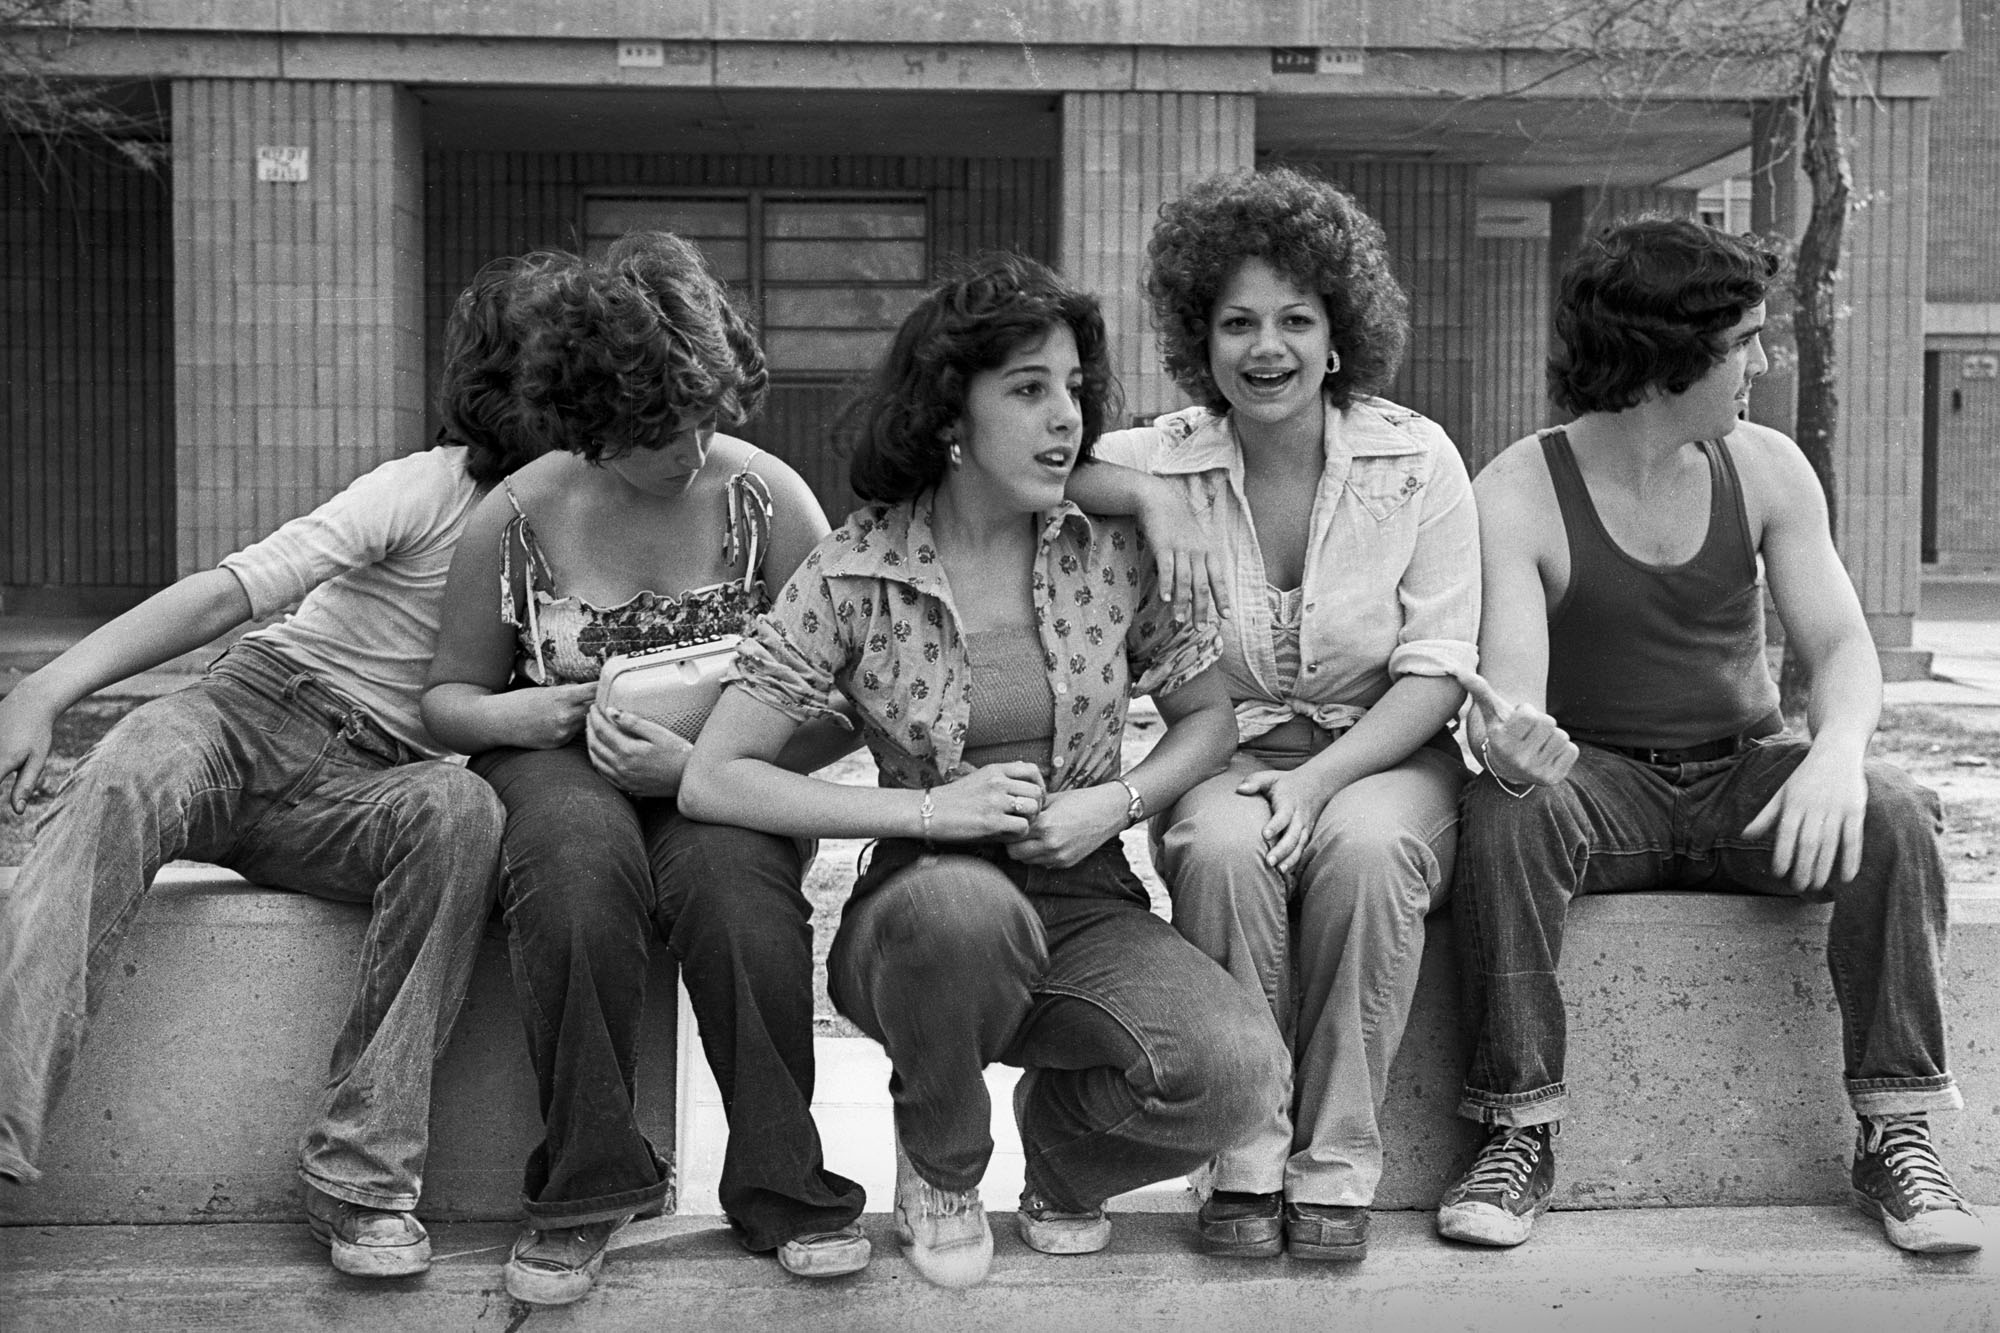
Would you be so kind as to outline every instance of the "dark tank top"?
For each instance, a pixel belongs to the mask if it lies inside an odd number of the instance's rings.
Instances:
[[[1560,429],[1543,432],[1541,442],[1568,538],[1568,587],[1549,617],[1548,711],[1574,739],[1609,745],[1680,749],[1740,734],[1778,731],[1777,690],[1766,663],[1763,597],[1738,474],[1722,442],[1702,442],[1711,480],[1708,529],[1699,551],[1683,564],[1662,567],[1633,559],[1610,539],[1589,496],[1565,434]]]

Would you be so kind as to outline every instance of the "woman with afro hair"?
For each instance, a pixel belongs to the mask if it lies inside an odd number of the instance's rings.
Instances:
[[[1296,170],[1210,177],[1164,207],[1149,246],[1148,288],[1167,369],[1196,405],[1104,438],[1069,492],[1084,508],[1136,513],[1159,553],[1161,587],[1183,613],[1225,612],[1224,664],[1240,742],[1227,771],[1193,789],[1152,823],[1156,859],[1173,897],[1175,926],[1242,984],[1262,994],[1294,1057],[1294,1089],[1249,1138],[1216,1158],[1199,1221],[1204,1248],[1219,1254],[1355,1261],[1365,1256],[1368,1213],[1384,1162],[1378,1114],[1416,984],[1425,919],[1449,886],[1464,765],[1450,726],[1464,698],[1455,676],[1475,666],[1479,595],[1477,522],[1466,469],[1449,437],[1421,415],[1375,395],[1394,375],[1407,337],[1408,300],[1391,271],[1383,230],[1342,190]]]

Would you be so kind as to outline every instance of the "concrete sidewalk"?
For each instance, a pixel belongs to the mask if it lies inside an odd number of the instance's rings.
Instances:
[[[1332,1329],[1342,1333],[1605,1333],[1714,1333],[1742,1329],[1837,1333],[1877,1330],[1993,1330],[2000,1315],[2000,1259],[1981,1254],[1920,1258],[1889,1248],[1876,1225],[1850,1209],[1804,1207],[1552,1212],[1517,1251],[1480,1250],[1437,1241],[1428,1213],[1377,1214],[1369,1258],[1356,1266],[1200,1257],[1186,1216],[1117,1215],[1111,1248],[1095,1257],[1055,1258],[1030,1252],[1015,1236],[1010,1212],[991,1213],[997,1252],[990,1281],[965,1293],[926,1285],[901,1257],[888,1216],[865,1217],[876,1259],[862,1275],[816,1283],[790,1277],[768,1258],[747,1255],[715,1219],[664,1218],[621,1232],[595,1290],[573,1307],[533,1307],[510,1300],[499,1275],[514,1229],[494,1223],[434,1227],[434,1267],[419,1278],[372,1282],[336,1274],[303,1226],[19,1228],[0,1252],[0,1321],[13,1333],[60,1330],[368,1328],[374,1330],[538,1329],[641,1330],[921,1330],[925,1333],[1157,1330],[1221,1333]]]

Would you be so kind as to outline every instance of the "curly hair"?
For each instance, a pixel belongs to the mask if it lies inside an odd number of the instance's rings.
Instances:
[[[1347,408],[1356,394],[1379,392],[1395,377],[1409,332],[1409,298],[1392,272],[1386,237],[1380,225],[1345,191],[1315,176],[1283,167],[1262,171],[1242,171],[1205,178],[1162,207],[1148,246],[1147,288],[1165,368],[1182,390],[1199,404],[1219,413],[1230,407],[1211,372],[1208,348],[1214,309],[1225,284],[1243,261],[1258,257],[1300,289],[1317,293],[1326,307],[1332,347],[1339,353],[1340,369],[1325,378],[1325,391],[1335,408]]]
[[[436,399],[440,422],[437,443],[467,447],[466,473],[481,487],[490,487],[544,451],[544,442],[525,422],[517,382],[517,366],[525,330],[524,317],[534,307],[537,297],[559,275],[582,263],[576,256],[561,251],[541,251],[493,260],[482,266],[455,301],[445,323],[442,363]]]
[[[1547,368],[1548,392],[1557,406],[1570,413],[1617,412],[1637,405],[1655,389],[1681,394],[1727,356],[1725,333],[1766,297],[1781,267],[1779,257],[1754,237],[1734,236],[1689,219],[1649,215],[1610,224],[1583,243],[1562,272],[1555,309],[1553,350]]]
[[[523,397],[552,446],[595,463],[636,450],[662,447],[676,434],[702,423],[739,424],[760,406],[769,381],[762,354],[747,321],[734,308],[695,246],[667,232],[643,232],[620,238],[600,263],[583,265],[559,277],[539,305],[539,326],[524,342],[520,376]]]
[[[839,430],[850,451],[850,486],[864,501],[897,503],[938,484],[947,466],[946,430],[964,417],[970,380],[978,373],[1000,367],[1015,350],[1063,326],[1074,336],[1083,377],[1080,399],[1082,426],[1078,462],[1084,461],[1117,408],[1117,392],[1109,361],[1108,339],[1097,299],[1070,287],[1041,263],[1017,254],[982,254],[971,259],[928,293],[905,319],[865,388],[844,410]]]

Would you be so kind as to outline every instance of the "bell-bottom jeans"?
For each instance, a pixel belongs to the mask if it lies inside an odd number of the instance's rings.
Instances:
[[[846,909],[828,961],[835,1006],[887,1049],[896,1129],[917,1173],[938,1187],[960,1191],[978,1185],[992,1152],[990,1099],[981,1071],[996,1061],[1025,1069],[1015,1097],[1029,1190],[1060,1210],[1087,1210],[1118,1193],[1186,1173],[1242,1139],[1289,1096],[1290,1060],[1262,1002],[1150,912],[1146,893],[1114,839],[1068,870],[1043,869],[1012,861],[998,844],[954,844],[932,851],[912,840],[883,840]]]
[[[865,1193],[859,1185],[825,1169],[811,1104],[815,1080],[810,905],[801,887],[811,845],[794,839],[688,819],[671,799],[629,798],[595,770],[581,741],[555,750],[498,749],[473,759],[507,807],[502,891],[515,989],[537,1082],[546,1136],[526,1166],[523,1210],[536,1228],[568,1227],[646,1212],[660,1204],[672,1184],[669,1169],[636,1124],[635,1099],[649,949],[658,938],[675,954],[723,1100],[729,1133],[719,1190],[720,1202],[749,1250],[770,1251],[799,1236],[842,1227],[861,1215]]]
[[[1243,747],[1223,773],[1191,789],[1158,824],[1157,860],[1172,896],[1175,928],[1267,1004],[1271,1023],[1291,1048],[1296,1066],[1292,1104],[1275,1110],[1246,1142],[1218,1157],[1212,1179],[1214,1189],[1283,1195],[1296,1203],[1363,1207],[1371,1204],[1385,1164],[1379,1112],[1413,1004],[1424,945],[1426,916],[1444,901],[1449,887],[1465,767],[1449,734],[1390,769],[1353,782],[1327,802],[1292,873],[1280,873],[1265,860],[1262,833],[1271,811],[1263,797],[1238,795],[1236,786],[1257,771],[1296,769],[1318,751]]]
[[[1743,831],[1805,757],[1807,743],[1781,734],[1723,760],[1653,765],[1587,743],[1567,780],[1515,798],[1484,774],[1466,789],[1453,903],[1465,1018],[1474,1046],[1458,1113],[1491,1124],[1522,1126],[1556,1121],[1565,1115],[1565,1004],[1556,978],[1568,905],[1577,893],[1704,888],[1833,902],[1826,954],[1841,1017],[1846,1092],[1857,1115],[1957,1110],[1963,1102],[1949,1072],[1941,993],[1947,930],[1947,887],[1937,843],[1941,807],[1935,795],[1889,764],[1869,761],[1861,870],[1851,882],[1834,877],[1823,891],[1802,893],[1771,870],[1773,837],[1746,838]]]
[[[45,1125],[66,1083],[118,949],[161,865],[182,856],[225,866],[260,885],[370,906],[352,1002],[334,1047],[317,1112],[300,1145],[300,1175],[330,1196],[371,1208],[409,1210],[417,1205],[428,1142],[432,1070],[460,1007],[493,900],[502,812],[489,787],[460,766],[416,758],[353,703],[271,649],[247,642],[233,647],[198,683],[135,709],[116,725],[65,782],[9,892],[0,895],[0,1173],[30,1182]]]

